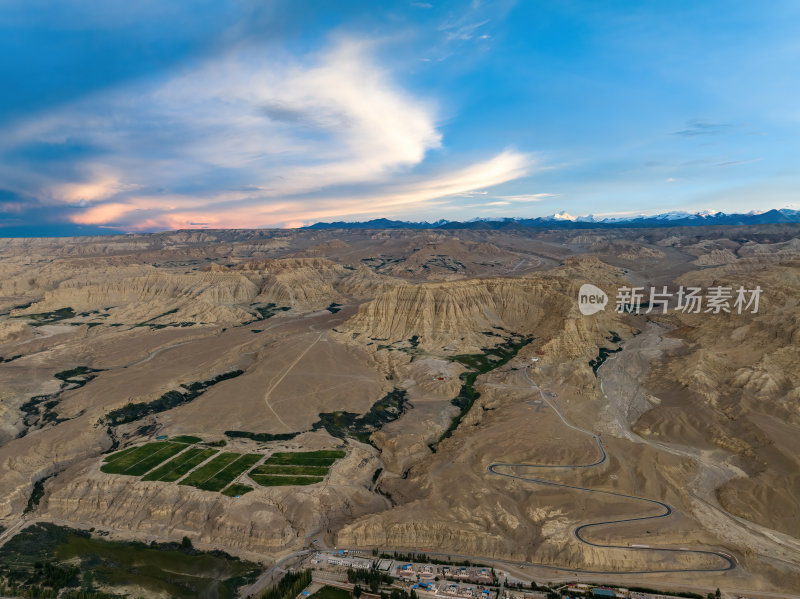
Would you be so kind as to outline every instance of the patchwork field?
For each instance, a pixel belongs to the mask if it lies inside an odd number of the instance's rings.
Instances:
[[[156,481],[173,482],[178,480],[200,464],[216,454],[218,452],[213,449],[191,448],[148,474],[142,478],[147,481]]]
[[[123,450],[104,458],[101,471],[108,474],[119,474],[129,476],[142,476],[143,481],[173,482],[211,492],[220,492],[229,497],[240,496],[254,489],[250,485],[233,482],[246,473],[255,482],[262,486],[298,486],[314,484],[322,481],[334,463],[346,455],[344,450],[323,450],[303,452],[276,452],[269,456],[263,464],[254,468],[265,456],[260,453],[223,452],[197,443],[202,443],[202,439],[184,434],[169,440],[153,442]]]
[[[320,450],[307,452],[276,452],[267,459],[264,464],[253,469],[249,474],[250,478],[262,486],[277,486],[308,485],[321,482],[335,461],[345,456],[345,452],[337,450]]]
[[[111,474],[121,474],[135,476],[139,476],[146,473],[159,464],[186,449],[186,445],[177,443],[159,442],[153,442],[136,448],[115,454],[106,459],[101,471]]]
[[[229,455],[238,456],[226,466],[219,470],[203,481],[194,485],[203,490],[210,491],[220,491],[263,458],[258,454],[222,454]],[[203,469],[201,467],[197,472]]]

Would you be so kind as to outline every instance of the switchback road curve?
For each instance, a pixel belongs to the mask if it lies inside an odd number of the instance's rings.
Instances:
[[[489,464],[488,471],[492,474],[547,486],[563,488],[583,492],[623,498],[661,507],[661,514],[587,523],[577,527],[573,532],[578,541],[592,547],[642,552],[651,552],[694,555],[706,557],[711,556],[720,559],[720,567],[700,568],[679,568],[655,570],[628,571],[612,570],[586,570],[567,568],[560,569],[589,574],[639,574],[707,572],[722,572],[732,570],[736,567],[736,563],[732,557],[717,551],[670,548],[636,547],[632,546],[595,543],[586,539],[584,533],[595,527],[665,518],[671,515],[673,511],[669,505],[658,500],[616,492],[560,483],[537,477],[531,477],[499,471],[504,468],[557,469],[579,469],[596,467],[606,461],[607,455],[600,438],[592,432],[581,428],[569,422],[554,400],[545,393],[529,378],[527,368],[523,374],[531,386],[538,391],[541,397],[554,411],[566,426],[581,433],[591,436],[596,443],[601,456],[594,462],[589,464],[570,464],[566,465],[495,463]]]

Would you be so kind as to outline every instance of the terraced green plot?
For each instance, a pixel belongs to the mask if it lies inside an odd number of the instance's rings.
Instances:
[[[141,446],[127,449],[105,458],[104,463],[101,467],[101,471],[105,473],[133,475],[143,474],[152,468],[186,448],[184,444],[175,444],[167,442],[151,442]]]
[[[234,497],[243,495],[253,490],[253,487],[248,485],[238,484],[232,484],[222,491],[222,495],[223,494],[230,497]]]
[[[103,458],[103,462],[106,463],[115,461],[131,453],[140,448],[136,447],[129,447],[129,448],[110,454]]]
[[[182,444],[166,444],[166,446],[146,457],[123,472],[124,475],[141,476],[165,461],[184,450],[186,446]]]
[[[261,475],[254,475],[256,474],[250,476],[255,482],[262,486],[279,486],[302,485],[308,485],[318,483],[323,481],[324,477],[300,476]]]
[[[320,450],[307,452],[276,452],[267,459],[265,464],[253,469],[249,475],[255,482],[262,486],[308,485],[317,483],[322,481],[333,463],[346,455],[346,451],[336,450]]]
[[[202,483],[196,485],[198,488],[209,491],[220,491],[239,476],[254,466],[263,456],[256,454],[244,454],[231,464],[224,468]]]
[[[250,473],[261,475],[271,474],[286,475],[300,475],[323,476],[327,474],[329,470],[328,466],[285,465],[270,465],[268,463],[257,467]]]
[[[204,465],[191,472],[186,478],[179,482],[180,485],[188,485],[203,488],[200,486],[221,470],[231,464],[239,458],[241,454],[235,453],[221,453]]]
[[[220,492],[231,497],[239,496],[253,490],[251,486],[232,483],[237,478],[248,471],[252,480],[262,486],[308,485],[321,482],[333,463],[347,454],[343,450],[326,450],[303,452],[278,452],[270,456],[263,465],[253,468],[262,458],[261,454],[220,453],[217,449],[191,445],[202,440],[191,436],[180,436],[167,441],[150,442],[141,446],[128,448],[106,457],[100,471],[108,473],[142,476],[145,481],[176,482],[212,492]]]
[[[266,462],[267,464],[288,465],[330,466],[338,459],[345,456],[345,452],[338,450],[319,450],[321,451],[301,452],[277,452],[270,456]]]
[[[157,481],[172,482],[178,480],[194,468],[218,452],[214,449],[190,448],[173,459],[143,477],[143,480],[150,481]]]

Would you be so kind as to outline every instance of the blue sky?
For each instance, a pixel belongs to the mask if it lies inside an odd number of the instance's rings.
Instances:
[[[585,1],[359,2],[231,0],[153,1],[3,0],[0,15],[0,235],[39,235],[161,230],[174,228],[298,226],[321,220],[364,220],[377,217],[423,220],[545,215],[555,213],[615,215],[713,209],[734,212],[799,206],[800,110],[800,4],[793,2],[687,1],[659,2]]]

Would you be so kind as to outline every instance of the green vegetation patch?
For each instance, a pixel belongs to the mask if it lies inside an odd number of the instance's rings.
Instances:
[[[121,474],[139,462],[148,457],[159,452],[169,444],[166,442],[151,442],[140,446],[127,449],[112,455],[105,458],[104,463],[101,467],[102,472],[114,474]]]
[[[190,448],[173,459],[143,477],[143,480],[150,481],[156,481],[173,482],[179,479],[201,463],[217,453],[217,451],[212,449]]]
[[[350,599],[351,595],[349,591],[336,587],[325,585],[310,596],[316,599]]]
[[[202,442],[202,439],[198,437],[190,435],[181,435],[170,439],[171,442],[178,443],[193,444]]]
[[[139,449],[139,447],[133,446],[120,451],[110,454],[103,458],[103,462],[106,463],[115,461]]]
[[[324,481],[323,477],[299,476],[258,475],[250,475],[251,478],[257,483],[262,486],[283,486],[308,485],[318,483]]]
[[[157,466],[185,449],[185,445],[179,444],[165,443],[164,447],[141,460],[123,472],[124,475],[137,476],[141,476]]]
[[[145,326],[153,321],[168,315],[174,314],[178,312],[178,308],[175,308],[144,321],[138,323],[133,327],[141,327]]]
[[[375,402],[368,412],[362,416],[351,412],[342,411],[323,413],[319,413],[319,421],[312,426],[312,430],[323,428],[332,436],[339,438],[343,438],[349,435],[354,437],[363,442],[368,442],[370,435],[386,424],[399,418],[405,410],[407,402],[407,397],[405,389],[395,388],[382,398]]]
[[[29,323],[33,326],[40,326],[57,322],[68,319],[74,318],[76,314],[70,306],[53,311],[33,314],[28,314],[16,316],[16,318],[27,318],[32,320],[35,322]]]
[[[93,379],[96,378],[93,373],[101,372],[103,369],[95,369],[84,366],[80,366],[59,372],[54,374],[54,377],[62,381],[79,387],[84,385]]]
[[[597,372],[600,366],[607,360],[609,356],[622,350],[622,348],[611,349],[603,347],[599,347],[599,352],[597,358],[590,360],[588,363],[592,369],[595,376],[597,376]]]
[[[95,373],[102,371],[84,366],[80,366],[75,368],[55,373],[54,377],[62,381],[60,390],[56,393],[32,397],[19,407],[24,414],[23,420],[26,428],[22,432],[22,437],[32,428],[42,428],[49,424],[58,424],[68,419],[58,417],[56,409],[59,404],[63,390],[73,390],[81,387],[95,378]]]
[[[210,387],[219,383],[239,376],[245,372],[241,370],[234,370],[217,376],[209,380],[195,382],[188,385],[180,385],[184,390],[173,390],[164,394],[159,398],[150,402],[130,403],[123,407],[110,412],[100,420],[110,426],[116,426],[138,420],[149,415],[166,411],[192,401]]]
[[[211,447],[223,447],[227,445],[227,443],[223,438],[219,440],[207,442],[204,442],[203,445]]]
[[[289,465],[312,466],[330,466],[337,460],[345,456],[346,452],[342,450],[318,450],[320,451],[298,452],[277,452],[273,454],[267,459],[265,463],[271,465]]]
[[[230,438],[245,438],[260,442],[285,441],[293,439],[300,434],[300,432],[276,434],[266,433],[256,433],[244,431],[238,431],[230,430],[223,433]]]
[[[204,552],[176,543],[150,544],[114,541],[92,538],[89,533],[45,523],[30,525],[0,548],[0,575],[8,587],[4,594],[14,596],[57,597],[75,597],[98,599],[112,596],[97,590],[100,585],[118,589],[138,587],[137,596],[166,596],[184,599],[199,597],[217,597],[224,599],[236,597],[239,588],[255,581],[260,571],[259,565],[244,561],[220,551]]]
[[[312,425],[311,431],[323,429],[334,437],[342,439],[349,436],[353,437],[362,442],[368,442],[371,434],[386,424],[399,418],[405,410],[407,405],[406,390],[395,388],[373,404],[369,411],[362,416],[352,412],[342,411],[319,413],[319,420]],[[292,440],[304,431],[276,434],[226,430],[225,435],[231,438],[246,438],[260,442],[283,441]]]
[[[327,474],[329,470],[329,466],[311,466],[289,465],[273,465],[265,464],[254,468],[251,474],[268,474],[291,475],[302,475],[323,476]]]
[[[243,454],[233,453],[221,453],[206,464],[195,470],[178,484],[189,485],[201,488],[204,483],[217,473],[238,459]]]
[[[241,484],[232,484],[222,491],[222,494],[230,497],[234,497],[243,495],[253,490],[252,486]]]
[[[309,568],[301,571],[289,572],[273,587],[264,592],[259,599],[294,599],[299,595],[301,591],[311,583],[312,579],[312,572]]]
[[[258,314],[258,320],[264,320],[270,318],[275,315],[280,311],[287,311],[291,309],[290,307],[286,306],[279,307],[274,303],[270,302],[263,306],[256,306],[255,309]]]
[[[441,435],[439,442],[452,435],[480,395],[474,387],[477,377],[505,365],[524,347],[533,341],[534,337],[527,337],[515,334],[504,342],[492,348],[483,349],[481,354],[461,354],[449,358],[471,369],[469,371],[461,374],[462,385],[459,394],[450,402],[459,408],[459,414],[452,418],[449,428]]]
[[[35,482],[30,496],[23,514],[27,514],[35,511],[44,495],[44,485],[49,479],[55,476],[54,473]]]
[[[67,381],[72,378],[94,372],[98,372],[99,371],[85,366],[79,366],[74,368],[61,371],[55,374],[54,377],[59,379],[63,381]]]
[[[245,454],[240,456],[237,460],[233,462],[202,483],[195,485],[200,489],[208,491],[220,491],[242,474],[254,466],[263,456],[258,454]]]
[[[253,469],[249,474],[250,478],[260,485],[265,486],[307,485],[321,482],[332,464],[337,460],[345,456],[347,452],[340,450],[320,450],[304,452],[277,452],[271,455],[264,464]]]

